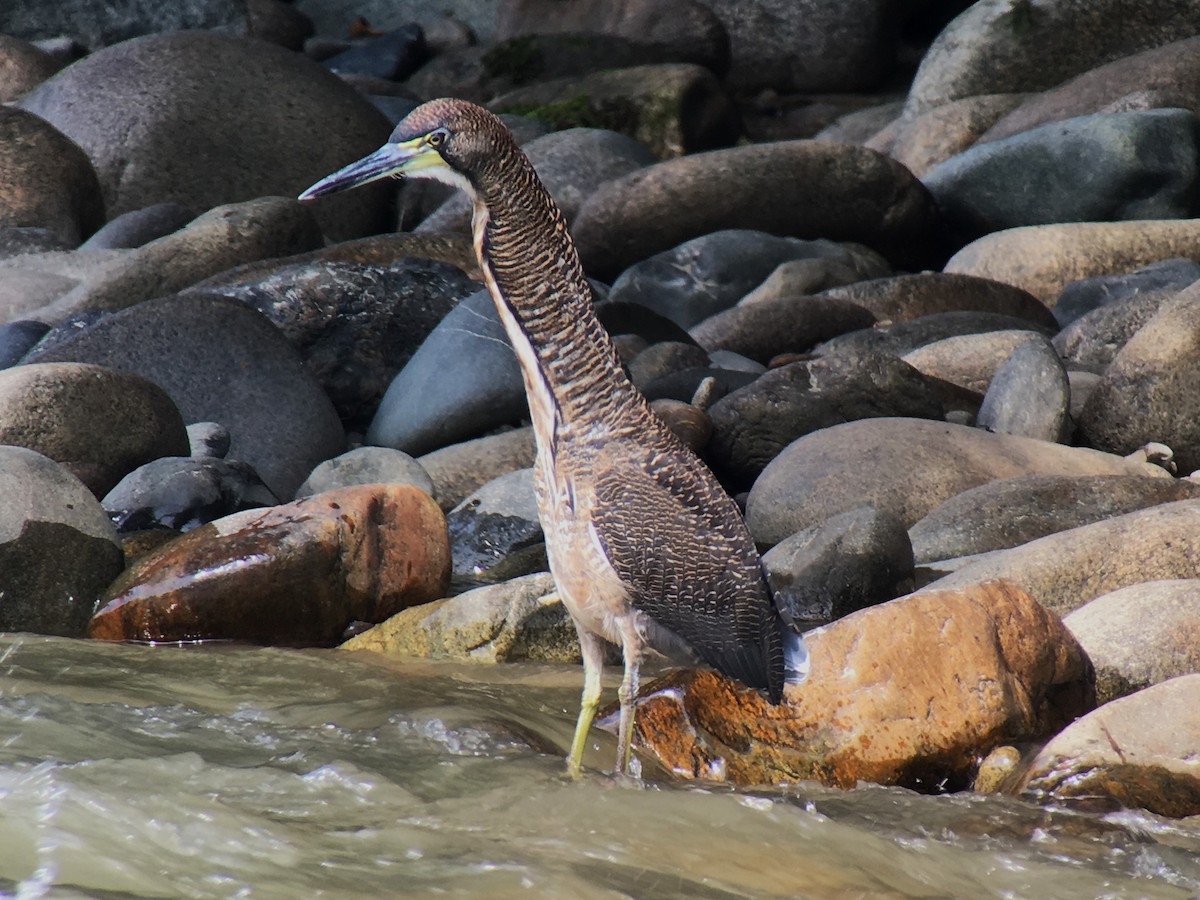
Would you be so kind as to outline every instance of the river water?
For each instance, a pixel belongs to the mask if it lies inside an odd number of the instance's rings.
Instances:
[[[564,779],[561,757],[573,726],[581,673],[569,667],[402,663],[339,651],[291,651],[228,646],[150,647],[13,635],[0,637],[0,895],[19,897],[380,897],[385,896],[655,898],[799,897],[804,898],[1189,898],[1200,894],[1200,820],[1176,822],[1134,812],[1101,815],[977,795],[930,797],[878,786],[843,792],[813,786],[756,792],[680,785],[650,770],[643,783],[619,782],[594,772],[576,784]],[[610,766],[614,741],[598,734],[589,765]]]

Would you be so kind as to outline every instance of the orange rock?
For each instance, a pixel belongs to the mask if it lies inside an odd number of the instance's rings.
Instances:
[[[929,790],[965,787],[980,759],[999,744],[1043,738],[1095,705],[1091,665],[1061,621],[1016,587],[999,581],[958,590],[915,593],[857,613],[807,634],[812,670],[807,682],[788,686],[783,704],[772,707],[756,692],[709,670],[681,670],[646,688],[639,702],[635,734],[640,748],[683,777],[747,784],[781,783],[807,779],[848,787],[862,780]]]
[[[88,628],[88,637],[111,640],[173,641],[207,639],[234,639],[266,644],[331,645],[341,640],[348,625],[355,621],[380,622],[404,608],[442,597],[449,582],[450,556],[444,517],[435,502],[425,493],[407,484],[370,484],[343,488],[275,507],[239,513],[195,529],[135,562],[111,586]]]

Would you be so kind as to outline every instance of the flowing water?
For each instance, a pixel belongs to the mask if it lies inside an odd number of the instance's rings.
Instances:
[[[287,651],[226,646],[146,647],[23,636],[0,637],[0,895],[20,897],[380,897],[384,896],[729,898],[741,897],[878,898],[1188,898],[1200,894],[1200,821],[1174,822],[1135,812],[1100,815],[975,795],[929,797],[875,786],[844,793],[818,787],[749,791],[681,785],[651,771],[640,784],[592,774],[575,784],[564,778],[561,757],[573,725],[581,673],[569,667],[398,663],[340,651]],[[609,766],[614,742],[598,734],[589,765]]]

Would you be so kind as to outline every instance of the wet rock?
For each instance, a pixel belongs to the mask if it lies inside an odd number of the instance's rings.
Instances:
[[[535,449],[532,428],[528,426],[450,445],[422,456],[417,460],[433,481],[434,487],[433,495],[437,498],[443,510],[448,511],[458,505],[482,485],[501,475],[534,465]]]
[[[97,52],[67,68],[24,97],[20,107],[41,116],[82,147],[98,172],[109,216],[172,200],[199,212],[223,204],[275,195],[294,197],[299,190],[341,166],[377,148],[386,139],[390,124],[368,101],[319,64],[293,52],[261,42],[198,30],[140,37]],[[314,212],[330,239],[339,240],[384,230],[389,192],[387,185],[322,199],[313,204]]]
[[[1200,500],[1190,499],[1150,507],[1043,537],[1019,546],[982,557],[933,582],[930,588],[957,587],[1002,578],[1018,585],[1046,607],[1062,616],[1096,597],[1129,585],[1147,581],[1195,577],[1195,561],[1200,551]]]
[[[607,303],[637,303],[686,328],[692,328],[710,316],[728,309],[774,274],[781,264],[800,259],[835,260],[856,267],[870,267],[878,257],[855,248],[823,240],[810,241],[779,237],[753,230],[732,229],[718,231],[690,240],[631,266],[614,282]]]
[[[61,68],[61,63],[48,53],[33,44],[4,33],[0,38],[0,103],[8,103],[16,100],[53,75]]]
[[[823,296],[844,300],[868,309],[880,320],[899,322],[947,312],[979,311],[1024,318],[1040,326],[1053,329],[1058,324],[1045,305],[1026,292],[1007,284],[967,275],[935,272],[873,278],[825,290]]]
[[[578,127],[602,128],[622,133],[646,145],[660,159],[733,145],[742,131],[738,110],[715,75],[701,66],[685,63],[662,63],[601,71],[578,77],[555,79],[516,89],[493,99],[487,106],[494,111],[541,118],[555,129]]]
[[[1196,34],[1200,27],[1200,16],[1195,9],[1166,0],[1139,4],[1137,16],[1127,17],[1125,7],[1116,0],[1082,3],[1071,0],[1054,0],[1033,7],[999,2],[976,3],[944,29],[926,53],[910,90],[907,113],[913,115],[962,97],[988,93],[1043,90],[1111,60]]]
[[[742,90],[751,91],[768,87],[778,90],[804,92],[852,92],[874,87],[889,69],[895,46],[889,38],[892,12],[885,3],[862,0],[832,4],[816,2],[793,3],[786,0],[763,0],[751,5],[730,0],[709,0],[708,5],[729,31],[732,62],[728,79]]]
[[[251,464],[277,496],[289,497],[317,463],[344,450],[345,435],[332,404],[290,344],[266,318],[235,301],[213,298],[170,296],[146,301],[111,315],[38,356],[38,362],[87,362],[132,372],[158,384],[171,398],[186,421],[216,421],[226,426],[233,437],[230,456]]]
[[[740,487],[749,487],[772,459],[797,438],[832,425],[863,418],[900,415],[941,419],[944,407],[918,372],[894,357],[878,354],[844,353],[772,369],[747,386],[726,395],[708,408],[714,431],[704,455],[721,474]]]
[[[156,459],[132,471],[104,496],[102,504],[121,533],[160,528],[185,531],[244,510],[277,505],[279,501],[250,465],[236,460],[176,456]]]
[[[781,354],[806,352],[815,345],[852,331],[869,328],[875,324],[875,316],[870,312],[847,301],[819,296],[794,296],[741,304],[709,317],[691,329],[692,337],[706,350],[730,350],[765,364]]]
[[[364,446],[349,451],[318,464],[296,491],[296,499],[357,484],[386,483],[410,484],[435,497],[435,488],[432,480],[421,465],[409,455],[390,448]]]
[[[194,457],[223,459],[228,454],[232,439],[227,428],[219,423],[211,422],[195,422],[187,426],[187,432],[190,448],[190,455]]]
[[[1167,107],[1190,109],[1200,114],[1200,94],[1197,89],[1200,72],[1197,61],[1200,39],[1194,24],[1179,40],[1158,40],[1134,49],[1142,52],[1116,54],[1104,65],[1090,67],[1070,80],[1060,80],[1049,90],[1030,96],[1019,106],[995,123],[981,139],[994,140],[1034,128],[1045,123],[1108,110],[1160,108]],[[1112,29],[1114,35],[1124,29]]]
[[[698,454],[704,449],[712,435],[713,427],[711,419],[704,410],[692,404],[667,398],[652,401],[651,408],[681,441]]]
[[[540,179],[569,221],[573,220],[585,199],[605,181],[622,176],[656,161],[656,157],[646,146],[631,138],[617,132],[598,128],[571,128],[536,138],[523,146]],[[460,193],[456,193],[419,225],[417,231],[471,233],[471,201]]]
[[[1037,798],[1084,799],[1092,806],[1104,801],[1118,807],[1143,808],[1159,815],[1178,818],[1200,814],[1200,777],[1196,771],[1195,752],[1200,733],[1195,712],[1200,701],[1200,673],[1181,676],[1105,705],[1072,724],[1046,744],[1034,760],[1021,789]]]
[[[197,216],[193,211],[179,203],[165,202],[121,214],[109,221],[82,244],[80,249],[92,250],[99,249],[134,249],[171,234],[184,227]]]
[[[693,343],[665,341],[651,345],[632,359],[627,366],[628,373],[635,386],[645,385],[657,378],[690,368],[708,366],[709,358],[705,350]]]
[[[1084,116],[1044,125],[1001,140],[979,144],[930,169],[921,179],[939,204],[947,227],[963,242],[1006,228],[1064,222],[1186,218],[1196,213],[1196,196],[1200,173],[1196,161],[1200,137],[1200,121],[1190,110],[1148,110]]]
[[[13,367],[0,371],[0,444],[22,446],[52,458],[88,486],[99,498],[134,468],[159,457],[187,453],[188,445],[183,419],[172,400],[158,385],[138,375],[97,365],[70,363],[51,363]]]
[[[521,469],[496,477],[482,486],[446,515],[455,575],[494,582],[546,568],[544,540],[533,489],[532,469]]]
[[[934,107],[908,121],[902,120],[895,134],[888,137],[880,135],[865,143],[869,148],[885,152],[903,164],[916,176],[922,177],[935,165],[969,148],[999,119],[1020,104],[1027,95],[1018,93],[1001,93],[965,97]]]
[[[443,595],[449,580],[449,553],[442,514],[426,493],[407,485],[365,485],[351,487],[263,510],[250,510],[198,527],[131,565],[104,595],[100,609],[88,624],[88,637],[111,640],[179,640],[228,639],[280,645],[332,645],[353,622],[380,622],[409,606],[424,603]]]
[[[945,265],[945,272],[969,274],[1004,282],[1026,290],[1048,306],[1052,305],[1067,283],[1092,276],[1130,271],[1156,261],[1177,257],[1200,257],[1200,219],[1170,221],[1106,222],[1084,222],[1022,227],[991,234],[977,240],[958,251]]]
[[[690,62],[705,66],[721,77],[729,68],[729,38],[721,22],[706,5],[690,0],[642,0],[617,4],[562,4],[552,0],[516,0],[497,5],[495,35],[498,42],[535,34],[588,35],[608,35],[619,37],[657,51],[663,60]]]
[[[701,153],[659,163],[607,183],[588,199],[574,222],[574,234],[585,267],[594,277],[609,280],[634,263],[700,235],[723,229],[756,229],[778,235],[863,243],[900,265],[919,266],[932,257],[930,235],[937,233],[937,214],[929,193],[906,169],[886,156],[852,145],[812,141],[789,141]]]
[[[1179,295],[1182,287],[1165,287],[1136,292],[1129,296],[1114,300],[1080,316],[1064,327],[1053,339],[1055,349],[1067,363],[1099,373],[1105,372],[1129,340],[1157,314],[1163,306]]]
[[[989,385],[976,419],[977,426],[996,433],[1016,435],[1048,441],[1065,442],[1070,430],[1069,412],[1070,388],[1064,364],[1049,341],[1039,336],[1034,336],[1018,345],[996,371]]]
[[[244,31],[248,24],[248,5],[230,0],[191,0],[185,3],[161,4],[116,4],[102,0],[66,0],[50,5],[34,2],[8,2],[0,12],[0,32],[30,40],[55,38],[66,35],[87,49],[92,50],[142,35],[186,29],[218,28]]]
[[[764,569],[785,620],[806,631],[811,625],[827,623],[867,607],[890,600],[913,588],[913,553],[907,532],[898,520],[869,506],[833,516],[825,522],[802,530],[779,543],[763,556]]]
[[[42,322],[25,320],[17,320],[0,324],[0,369],[16,365],[45,334],[49,330],[49,326]]]
[[[1129,272],[1081,279],[1066,285],[1053,305],[1053,313],[1060,326],[1066,326],[1092,311],[1117,302],[1147,294],[1167,294],[1177,292],[1200,279],[1200,265],[1189,259],[1178,258],[1158,261]]]
[[[418,69],[429,58],[422,28],[413,23],[358,42],[343,52],[324,60],[324,64],[332,71],[341,74],[367,75],[388,80],[402,81]]]
[[[320,231],[310,209],[294,201],[281,198],[265,198],[214,208],[191,222],[188,226],[136,249],[87,252],[73,255],[97,259],[97,264],[81,272],[79,282],[37,311],[37,317],[53,323],[83,313],[126,309],[134,304],[175,292],[234,265],[309,250],[321,244]],[[78,264],[74,261],[64,261],[69,271]]]
[[[680,343],[695,343],[688,331],[670,319],[652,310],[640,302],[633,301],[614,300],[610,298],[597,302],[595,308],[598,317],[613,339],[632,336],[644,342],[641,350],[653,343],[666,341]]]
[[[389,384],[429,334],[460,301],[478,288],[464,272],[449,264],[432,260],[403,258],[389,264],[318,259],[280,267],[264,277],[252,272],[247,279],[193,288],[191,293],[234,298],[261,312],[287,336],[330,397],[342,420],[355,428],[367,426]]]
[[[31,449],[0,445],[0,496],[5,497],[0,512],[0,631],[26,632],[81,637],[99,593],[119,574],[123,565],[122,547],[112,524],[89,489],[59,465]]]
[[[1024,329],[1033,334],[1051,333],[1027,319],[1002,314],[976,311],[938,313],[846,333],[828,340],[817,346],[817,352],[827,353],[851,351],[872,352],[902,356],[928,344],[959,335]]]
[[[1200,468],[1200,411],[1188,403],[1200,390],[1200,285],[1185,290],[1162,306],[1150,321],[1133,335],[1112,361],[1089,398],[1079,422],[1080,435],[1093,447],[1129,454],[1150,440],[1170,445],[1181,472],[1190,472]]]
[[[448,658],[491,663],[531,660],[577,664],[580,660],[578,638],[572,621],[555,592],[555,583],[548,572],[539,572],[473,590],[406,610],[341,645],[344,650],[368,650],[396,657]]]
[[[103,223],[105,214],[99,179],[87,156],[79,146],[42,118],[17,108],[0,106],[0,226],[41,226],[71,247],[76,246]]]
[[[1095,451],[1009,435],[999,435],[959,425],[909,418],[874,418],[828,427],[795,440],[761,473],[749,495],[746,520],[757,543],[772,545],[803,528],[822,521],[835,514],[869,504],[896,515],[909,527],[949,497],[988,481],[1030,474],[1166,474],[1155,466]]]
[[[1035,337],[1029,330],[1001,330],[975,334],[960,335],[928,343],[903,355],[902,360],[927,376],[943,380],[983,395],[998,369],[1017,347]]]
[[[635,728],[638,746],[677,775],[742,784],[774,784],[809,779],[845,787],[863,781],[900,785],[931,792],[967,785],[978,759],[1000,743],[1043,738],[1093,706],[1090,664],[1061,622],[1012,585],[991,584],[964,591],[921,592],[858,612],[807,634],[812,673],[804,683],[786,686],[784,703],[771,707],[759,694],[709,670],[684,670],[649,685],[640,695]]]
[[[1097,698],[1102,703],[1139,691],[1177,676],[1200,672],[1200,646],[1194,638],[1200,625],[1200,579],[1178,579],[1146,582],[1122,588],[1094,599],[1064,617],[1064,622],[1095,665]]]
[[[995,480],[964,491],[947,499],[911,526],[909,533],[917,563],[968,556],[1014,547],[1045,536],[1153,506],[1191,498],[1200,498],[1200,486],[1189,481],[1142,475],[1030,475]]]
[[[480,290],[460,302],[427,337],[389,385],[367,432],[367,443],[399,449],[416,456],[456,442],[478,436],[498,426],[517,422],[529,412],[520,370],[489,294]],[[445,361],[456,360],[456,365],[448,368]]]

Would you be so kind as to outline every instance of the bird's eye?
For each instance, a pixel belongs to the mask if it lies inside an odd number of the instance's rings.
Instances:
[[[442,145],[448,136],[447,132],[441,128],[430,133],[427,138],[427,143],[431,146],[436,148]]]

